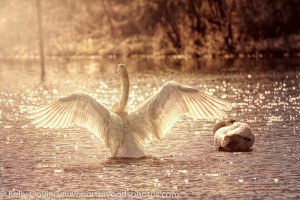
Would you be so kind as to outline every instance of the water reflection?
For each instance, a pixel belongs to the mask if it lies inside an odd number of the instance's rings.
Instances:
[[[93,63],[89,61],[78,63],[50,63],[47,72],[48,81],[43,85],[39,84],[38,63],[2,63],[0,67],[0,133],[0,191],[16,189],[24,190],[55,191],[122,191],[126,190],[153,191],[177,191],[186,199],[234,197],[239,198],[296,198],[299,194],[300,175],[299,168],[300,153],[298,142],[300,138],[299,114],[300,110],[300,93],[299,68],[289,68],[287,71],[286,66],[298,66],[294,59],[289,65],[281,61],[269,63],[262,61],[256,65],[252,60],[249,64],[238,61],[223,64],[219,60],[206,63],[185,60],[173,62],[169,61],[129,61],[128,65],[132,86],[129,98],[129,109],[133,108],[149,96],[166,81],[173,80],[196,87],[203,91],[237,103],[230,115],[250,124],[256,137],[256,141],[253,152],[233,153],[219,152],[214,148],[211,130],[214,122],[194,120],[184,117],[177,123],[165,140],[151,143],[146,146],[146,152],[151,156],[141,159],[110,159],[109,152],[102,143],[86,130],[78,127],[70,129],[51,130],[34,128],[25,117],[27,111],[53,101],[61,96],[65,96],[77,90],[81,90],[91,95],[109,109],[120,96],[121,82],[113,76],[117,61]],[[172,66],[177,64],[177,70],[165,69],[161,71],[154,71],[162,66]],[[240,70],[237,65],[247,66]],[[227,68],[220,67],[228,64]],[[275,72],[269,69],[276,68]]]

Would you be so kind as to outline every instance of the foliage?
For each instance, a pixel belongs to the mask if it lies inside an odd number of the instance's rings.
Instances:
[[[185,54],[197,56],[231,53],[238,53],[282,51],[299,51],[299,35],[300,27],[297,21],[300,17],[300,2],[296,0],[279,0],[275,1],[267,0],[183,0],[179,1],[169,0],[56,0],[47,1],[42,0],[43,20],[46,54],[62,56],[69,55],[101,55],[112,54],[128,56],[138,54],[166,55],[173,54]],[[0,54],[4,55],[25,54],[38,54],[38,44],[36,10],[35,0],[0,0]]]

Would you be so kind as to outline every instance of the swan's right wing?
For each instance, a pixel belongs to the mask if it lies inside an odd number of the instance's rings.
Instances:
[[[49,128],[66,128],[70,127],[74,124],[86,128],[106,143],[108,135],[108,131],[110,127],[110,113],[105,107],[100,104],[94,99],[88,95],[83,93],[77,92],[67,97],[61,98],[55,101],[50,104],[43,107],[30,112],[30,116],[27,117],[33,120],[31,123],[36,125],[36,127]]]

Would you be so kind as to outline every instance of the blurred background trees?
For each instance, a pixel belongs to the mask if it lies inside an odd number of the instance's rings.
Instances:
[[[69,56],[84,55],[88,56],[97,55],[105,56],[110,55],[122,56],[143,55],[171,55],[178,54],[199,57],[207,56],[212,57],[236,55],[244,53],[267,56],[279,52],[297,53],[300,49],[300,1],[296,0],[185,0],[178,1],[172,0],[55,0],[48,1],[41,0],[45,43],[45,51],[47,56]],[[38,32],[36,16],[36,0],[0,0],[0,56],[21,56],[30,57],[38,54]]]

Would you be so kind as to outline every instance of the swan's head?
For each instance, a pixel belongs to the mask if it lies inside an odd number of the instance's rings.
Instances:
[[[220,121],[215,124],[213,128],[213,132],[215,135],[215,132],[219,129],[223,127],[232,125],[235,121],[236,122],[237,121],[233,118],[228,118],[230,119]]]
[[[126,66],[123,64],[118,64],[116,68],[115,76],[116,75],[121,75],[125,73],[126,71]]]
[[[126,115],[127,113],[127,107],[122,106],[120,103],[121,102],[115,102],[112,107],[111,111],[119,115]]]
[[[225,121],[226,126],[232,125],[235,121],[236,123],[236,119],[235,119],[232,117],[228,119]]]

